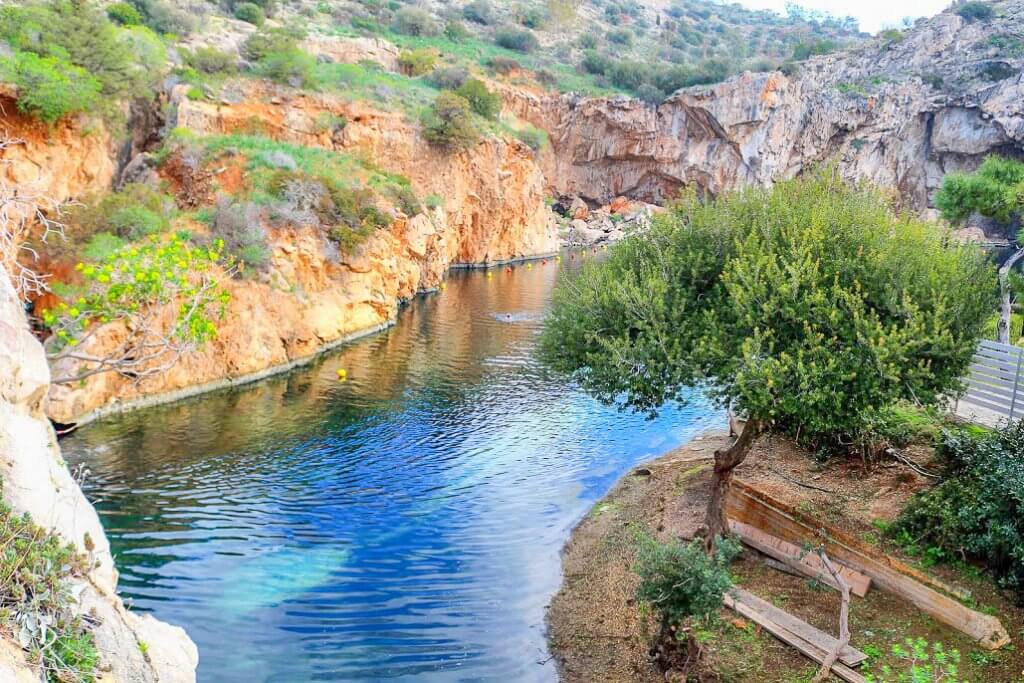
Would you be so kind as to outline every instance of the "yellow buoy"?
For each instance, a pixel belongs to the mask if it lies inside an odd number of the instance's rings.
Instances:
[[[528,263],[530,264],[527,264],[527,269],[532,269],[533,266],[532,263]]]
[[[489,271],[487,273],[487,278],[489,279],[493,278],[493,273]]]
[[[439,290],[444,290],[446,287],[446,283],[442,281],[439,285]]]
[[[338,381],[342,382],[347,379],[347,371],[343,368],[337,369],[337,375]]]

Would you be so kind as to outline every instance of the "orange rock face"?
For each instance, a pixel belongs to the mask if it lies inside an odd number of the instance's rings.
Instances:
[[[51,388],[48,412],[55,421],[73,422],[135,403],[155,402],[254,377],[308,357],[341,340],[388,325],[394,320],[399,302],[438,286],[451,264],[498,262],[554,252],[558,247],[557,232],[544,202],[544,182],[530,150],[516,140],[489,138],[462,152],[448,155],[429,146],[401,115],[322,97],[297,96],[272,104],[255,95],[241,105],[216,105],[177,98],[177,123],[203,135],[248,130],[259,119],[268,135],[284,141],[366,155],[388,171],[407,175],[419,197],[438,196],[442,206],[413,217],[399,217],[390,228],[379,230],[350,256],[339,257],[311,230],[288,229],[271,231],[273,252],[270,272],[258,280],[233,280],[229,286],[232,298],[216,339],[182,359],[168,371],[136,383],[111,373],[92,376],[84,382]],[[346,117],[348,124],[342,131],[322,131],[314,122],[325,111]],[[71,369],[56,367],[55,376]]]

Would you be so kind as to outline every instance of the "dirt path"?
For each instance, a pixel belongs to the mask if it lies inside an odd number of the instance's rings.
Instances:
[[[634,539],[637,530],[645,530],[662,540],[692,537],[702,522],[709,489],[711,461],[715,448],[729,442],[725,434],[708,434],[627,474],[575,529],[563,552],[563,583],[548,612],[550,646],[565,682],[666,680],[647,658],[655,621],[635,602]],[[821,465],[787,441],[771,438],[760,441],[750,459],[737,472],[738,477],[825,521],[895,553],[876,528],[877,520],[891,521],[913,493],[929,483],[907,467],[875,467],[866,472],[860,463],[845,461]],[[993,653],[976,648],[971,641],[884,592],[872,589],[864,599],[855,599],[851,612],[852,645],[875,657],[873,670],[884,663],[900,664],[889,655],[891,645],[912,636],[961,650],[960,680],[978,683],[1012,683],[1024,680],[1024,655],[1015,648]],[[723,681],[758,683],[797,683],[809,681],[817,667],[788,647],[723,608],[719,622],[701,628],[707,660]],[[754,554],[746,551],[732,568],[736,583],[824,630],[837,631],[838,594],[823,586],[770,569]],[[932,572],[972,593],[973,607],[997,614],[1015,640],[1021,639],[1024,615],[986,580],[969,571],[957,572],[944,568]],[[919,463],[927,463],[931,451],[921,448],[910,452]]]

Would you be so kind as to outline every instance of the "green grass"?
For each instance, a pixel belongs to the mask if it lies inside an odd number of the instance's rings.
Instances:
[[[314,74],[314,81],[318,89],[339,94],[351,101],[369,101],[378,103],[391,110],[400,110],[416,119],[433,101],[439,91],[424,78],[413,78],[400,74],[388,72],[378,67],[361,64],[348,64],[328,63],[317,65]]]

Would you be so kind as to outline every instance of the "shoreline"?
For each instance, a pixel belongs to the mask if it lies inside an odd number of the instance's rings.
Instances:
[[[307,365],[324,355],[342,346],[382,332],[397,324],[397,316],[387,321],[348,334],[320,345],[315,352],[253,372],[233,377],[224,377],[214,380],[191,385],[170,391],[162,392],[126,400],[117,399],[83,414],[70,421],[56,423],[74,429],[110,416],[174,403],[221,390],[244,386],[267,378],[286,373],[296,368]],[[452,263],[447,270],[486,270],[493,267],[515,263],[523,263],[552,258],[561,252],[554,252],[483,263]],[[439,289],[435,287],[417,291],[416,296],[426,296],[437,293]],[[399,308],[408,303],[408,299],[399,302]]]

